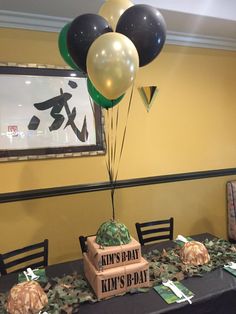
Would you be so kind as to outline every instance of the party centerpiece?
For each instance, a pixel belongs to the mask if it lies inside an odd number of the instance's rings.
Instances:
[[[97,235],[93,237],[89,237],[87,240],[88,250],[87,254],[89,259],[95,267],[96,269],[102,271],[114,267],[135,263],[141,261],[141,254],[140,243],[130,236],[128,229],[125,225],[115,221],[111,220],[106,222],[102,224],[97,232]]]
[[[148,263],[141,255],[141,250],[140,243],[130,236],[128,229],[124,224],[111,220],[102,224],[98,230],[96,236],[87,238],[88,254],[84,253],[84,270],[86,277],[93,288],[98,298],[102,299],[111,296],[126,292],[132,289],[149,286],[149,268]]]
[[[148,64],[156,58],[162,49],[166,38],[166,27],[164,19],[159,11],[154,7],[147,5],[134,5],[130,0],[106,0],[100,9],[99,14],[85,14],[77,17],[70,23],[64,26],[59,35],[59,50],[65,62],[74,69],[83,72],[87,75],[87,88],[93,103],[106,109],[105,118],[107,157],[106,163],[110,184],[112,211],[112,220],[103,223],[100,227],[96,236],[87,238],[88,253],[84,253],[84,265],[85,275],[93,288],[98,298],[104,298],[128,291],[133,288],[149,286],[149,273],[148,262],[142,258],[140,245],[135,239],[131,237],[127,228],[124,224],[116,221],[114,201],[114,196],[118,174],[119,166],[124,146],[128,118],[131,106],[135,79],[139,68]],[[132,86],[128,106],[122,106],[126,113],[125,124],[120,124],[119,108],[117,104],[123,101],[126,92]],[[117,134],[123,134],[118,144]],[[123,132],[120,131],[121,125]]]

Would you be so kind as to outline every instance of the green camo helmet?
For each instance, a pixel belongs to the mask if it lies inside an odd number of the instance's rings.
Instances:
[[[130,234],[127,228],[124,224],[112,220],[110,221],[104,222],[99,228],[97,232],[96,239],[96,243],[102,246],[115,246],[122,245],[130,243],[131,239]]]

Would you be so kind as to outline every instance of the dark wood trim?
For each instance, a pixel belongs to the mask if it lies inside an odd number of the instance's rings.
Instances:
[[[42,198],[59,196],[100,191],[109,190],[113,187],[109,182],[100,182],[102,183],[97,183],[81,185],[58,187],[45,189],[41,189],[24,191],[5,193],[0,194],[0,203],[4,203]],[[139,178],[127,180],[121,180],[116,182],[115,188],[126,188],[133,187],[156,184],[161,184],[181,181],[201,179],[205,179],[215,177],[225,176],[236,175],[236,168],[227,168],[229,169],[212,170],[208,171],[192,172],[186,173],[157,176],[143,178]]]
[[[86,75],[82,72],[69,69],[57,68],[36,67],[32,67],[26,66],[27,67],[15,66],[11,66],[5,65],[7,66],[0,66],[0,74],[24,75],[41,76],[50,76],[69,77],[73,79],[73,77],[86,77]]]

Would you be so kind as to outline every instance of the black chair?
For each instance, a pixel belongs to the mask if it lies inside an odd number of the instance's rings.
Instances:
[[[92,236],[96,236],[94,235],[85,236],[81,235],[80,237],[79,235],[79,240],[82,253],[87,253],[87,238]]]
[[[141,223],[137,223],[135,224],[138,237],[139,241],[141,245],[144,245],[150,242],[163,240],[170,239],[168,240],[173,240],[173,230],[174,220],[172,217],[169,219],[157,221],[153,221]]]
[[[0,274],[5,275],[11,273],[20,272],[24,270],[29,267],[33,269],[41,267],[46,267],[48,264],[48,239],[46,239],[42,242],[38,243],[28,246],[12,251],[8,252],[9,253],[0,254]],[[24,266],[20,265],[24,262]],[[8,270],[13,267],[13,270]]]

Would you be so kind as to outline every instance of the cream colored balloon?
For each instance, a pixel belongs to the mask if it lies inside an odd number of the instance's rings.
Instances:
[[[93,43],[89,49],[87,57],[87,66],[88,76],[97,90],[105,97],[111,100],[119,97],[131,86],[136,76],[137,71],[139,67],[139,60],[138,53],[136,48],[130,39],[122,34],[113,32],[99,36]]]
[[[107,0],[101,7],[99,11],[99,15],[100,15],[106,19],[111,26],[114,31],[115,31],[117,23],[120,17],[124,12],[127,9],[132,6],[133,6],[133,3],[131,1],[127,0]]]

